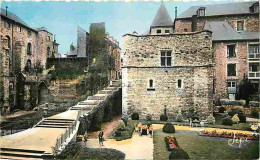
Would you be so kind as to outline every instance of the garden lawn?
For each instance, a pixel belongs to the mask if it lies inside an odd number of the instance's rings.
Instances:
[[[153,144],[154,142],[154,151],[153,155],[155,160],[164,160],[169,158],[170,153],[167,149],[164,139],[167,136],[175,136],[179,145],[183,150],[187,152],[187,153],[191,159],[257,159],[259,156],[259,141],[249,142],[242,144],[242,150],[234,147],[230,147],[227,142],[230,139],[218,138],[204,137],[198,136],[197,132],[185,131],[177,131],[171,134],[162,132],[162,130],[155,130],[154,133]]]

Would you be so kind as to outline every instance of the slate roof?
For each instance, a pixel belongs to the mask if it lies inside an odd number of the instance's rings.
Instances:
[[[162,3],[151,25],[151,27],[155,27],[168,26],[172,26],[173,24],[173,22],[167,11],[167,10],[164,5],[163,3]]]
[[[232,27],[228,22],[224,21],[216,21],[212,22],[206,22],[204,29],[209,30],[213,32],[212,35],[212,40],[214,41],[218,41],[235,40],[254,40],[259,39],[259,32],[252,32],[242,31],[238,32],[234,29]]]
[[[36,29],[39,31],[44,31],[48,32],[47,28],[44,26]]]
[[[20,24],[26,27],[35,31],[35,29],[29,26],[29,25],[16,15],[8,11],[7,12],[7,16],[6,14],[6,10],[2,8],[1,9],[1,16],[2,16],[11,20],[15,21],[15,22]]]
[[[198,6],[194,6],[190,8],[179,16],[177,17],[180,18],[191,18],[192,16],[197,14],[197,10],[201,7],[205,7],[205,16],[209,16],[226,15],[243,14],[247,14],[251,13],[250,11],[250,7],[258,1],[251,1],[249,2],[245,2],[237,3],[239,2],[233,3],[222,4],[206,5]]]

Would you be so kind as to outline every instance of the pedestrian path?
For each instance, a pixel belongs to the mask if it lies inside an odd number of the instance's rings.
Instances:
[[[136,133],[134,133],[132,138],[130,139],[119,141],[117,141],[113,139],[109,139],[105,141],[104,142],[104,146],[102,146],[100,147],[99,144],[98,139],[89,139],[87,143],[87,147],[92,148],[109,148],[115,149],[120,151],[126,154],[125,160],[126,159],[144,159],[146,160],[153,159],[153,147],[154,149],[153,142],[153,138],[150,138],[150,136],[145,135],[141,137]]]

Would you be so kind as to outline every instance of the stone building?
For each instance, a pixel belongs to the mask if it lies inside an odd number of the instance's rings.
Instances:
[[[186,112],[192,107],[202,116],[207,116],[212,112],[213,100],[213,68],[212,35],[211,31],[206,30],[195,32],[173,34],[173,23],[163,3],[159,9],[150,28],[150,32],[146,35],[139,35],[136,33],[123,35],[123,52],[122,57],[123,61],[122,70],[122,92],[123,114],[130,115],[136,111],[143,119],[148,115],[157,120],[165,111],[170,118],[175,116],[179,111]]]
[[[52,37],[52,33],[48,32],[46,28],[42,27],[37,29],[32,28],[16,15],[1,8],[1,21],[0,25],[1,47],[1,68],[0,72],[1,76],[1,93],[0,98],[1,113],[8,113],[10,110],[10,106],[12,110],[18,105],[17,102],[21,102],[21,97],[18,96],[23,96],[22,100],[29,94],[30,90],[30,84],[35,82],[35,78],[31,77],[34,72],[36,68],[40,68],[45,69],[47,57],[53,57],[57,55],[58,49],[58,44],[53,42]],[[19,87],[16,85],[20,85]]]
[[[112,80],[121,79],[121,58],[120,53],[121,55],[121,50],[119,46],[119,42],[112,37],[107,33],[106,34],[106,39],[109,51],[109,54],[113,56],[114,60],[114,67],[115,67],[112,71],[111,69],[110,79]]]
[[[236,96],[238,86],[246,76],[254,86],[256,91],[258,90],[259,86],[260,73],[259,32],[259,2],[255,1],[247,2],[223,4],[199,6],[192,7],[176,18],[174,22],[174,31],[176,34],[181,33],[188,33],[197,31],[201,31],[205,29],[209,30],[213,32],[212,37],[214,56],[215,69],[214,92],[216,99],[223,98],[235,99],[235,94]]]

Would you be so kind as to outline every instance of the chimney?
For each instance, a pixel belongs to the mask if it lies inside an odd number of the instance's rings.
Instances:
[[[175,20],[177,17],[177,7],[175,7]]]
[[[7,7],[6,5],[6,17],[7,15],[8,5]]]

